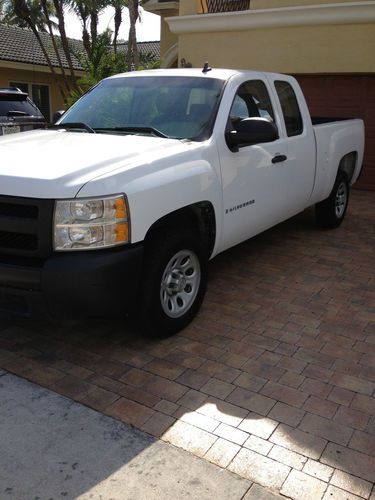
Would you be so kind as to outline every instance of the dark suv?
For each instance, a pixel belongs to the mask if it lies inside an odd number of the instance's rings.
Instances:
[[[35,104],[29,99],[28,94],[23,92],[17,88],[13,87],[14,88],[0,88],[0,136],[18,132],[32,130],[38,128],[45,128],[47,123],[45,118]]]

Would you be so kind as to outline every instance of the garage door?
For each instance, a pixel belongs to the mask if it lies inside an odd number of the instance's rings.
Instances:
[[[366,129],[366,141],[364,163],[362,174],[360,179],[356,184],[356,188],[375,190],[375,76],[322,76],[298,75],[297,78],[305,94],[311,114],[317,116],[329,116],[362,118],[364,120]]]

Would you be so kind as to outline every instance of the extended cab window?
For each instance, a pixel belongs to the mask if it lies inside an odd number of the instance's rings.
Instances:
[[[287,134],[289,136],[294,136],[302,134],[303,130],[303,122],[301,114],[296,96],[292,87],[288,82],[282,81],[276,81],[275,86],[280,102],[284,118]]]
[[[237,120],[252,117],[261,117],[269,119],[270,121],[274,121],[274,115],[269,95],[266,87],[263,81],[259,80],[244,82],[239,88],[234,99],[230,113],[230,121],[234,127]]]

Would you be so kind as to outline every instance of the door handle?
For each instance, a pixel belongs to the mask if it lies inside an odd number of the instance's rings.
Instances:
[[[277,155],[273,157],[271,161],[275,164],[275,163],[279,163],[283,162],[287,160],[287,156],[285,155]]]

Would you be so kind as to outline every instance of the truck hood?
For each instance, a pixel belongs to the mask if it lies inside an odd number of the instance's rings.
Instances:
[[[70,198],[75,197],[80,189],[89,181],[118,169],[127,170],[163,157],[186,150],[187,145],[178,140],[154,137],[129,135],[125,136],[102,134],[93,134],[74,132],[45,130],[41,131],[25,132],[0,138],[0,194],[29,197],[46,198]]]

